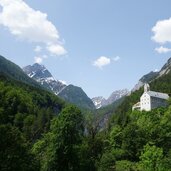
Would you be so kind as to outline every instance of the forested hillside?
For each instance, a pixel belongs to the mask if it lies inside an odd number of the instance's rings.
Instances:
[[[160,171],[169,171],[171,167],[171,157],[170,153],[171,147],[170,140],[171,142],[171,124],[170,120],[171,116],[171,100],[168,101],[169,106],[166,108],[161,108],[155,109],[149,112],[144,112],[136,111],[132,112],[132,105],[139,101],[140,97],[143,92],[143,87],[137,91],[133,92],[130,96],[127,96],[115,111],[110,122],[109,129],[107,133],[106,143],[104,149],[103,154],[100,160],[99,166],[99,170],[104,171],[116,170],[117,171]],[[150,89],[156,91],[171,94],[171,72],[168,73],[157,78],[150,82]]]
[[[0,76],[0,145],[0,170],[9,171],[21,170],[26,171],[50,170],[54,171],[56,170],[63,171],[92,170],[96,170],[96,163],[100,158],[103,146],[103,138],[100,138],[98,131],[93,127],[93,123],[91,119],[87,122],[85,122],[85,118],[79,109],[71,105],[67,104],[56,96],[49,92],[15,80],[1,73]]]
[[[19,66],[8,60],[2,56],[0,56],[0,73],[9,77],[12,79],[14,79],[22,82],[33,86],[40,87],[40,85],[35,81],[34,80],[29,78],[23,71]]]
[[[23,81],[14,77],[9,73],[1,72],[0,75],[0,150],[0,170],[5,171],[13,171],[17,170],[26,171],[110,171],[169,171],[171,167],[171,100],[168,103],[168,107],[155,109],[149,112],[131,111],[132,105],[138,101],[143,91],[142,88],[128,96],[107,107],[97,110],[90,111],[81,109],[82,111],[76,107],[65,102],[52,93]],[[171,71],[150,82],[151,89],[155,91],[159,91],[171,94]],[[113,116],[107,125],[109,116]]]
[[[65,107],[65,103],[60,99],[54,95],[48,92],[17,81],[12,79],[1,73],[0,76],[0,138],[0,170],[36,170],[36,166],[34,166],[34,160],[32,154],[31,156],[30,147],[35,141],[42,136],[42,134],[48,131],[50,127],[50,123],[51,119],[59,114],[61,110]],[[30,162],[33,162],[33,167],[32,165]]]
[[[118,122],[122,122],[122,124],[125,124],[127,120],[127,116],[126,114],[132,110],[132,105],[139,101],[141,94],[142,96],[143,91],[143,87],[138,90],[132,93],[131,94],[131,95],[126,97],[124,100],[118,107],[114,113],[116,113],[113,115],[113,119],[114,123],[117,119]],[[155,79],[149,83],[150,85],[150,89],[154,91],[161,92],[169,94],[171,94],[171,70],[169,73],[160,77]],[[118,115],[115,115],[116,114]]]

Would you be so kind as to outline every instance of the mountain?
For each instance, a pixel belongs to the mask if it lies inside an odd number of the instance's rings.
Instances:
[[[12,79],[23,82],[24,83],[37,87],[40,87],[40,85],[35,81],[26,75],[20,67],[12,62],[8,60],[2,56],[0,56],[0,73],[1,75],[5,75],[11,78]]]
[[[166,74],[170,72],[171,70],[171,59],[170,57],[164,66],[163,66],[159,72],[156,72],[152,71],[142,77],[134,87],[131,91],[133,92],[140,89],[145,83],[149,83],[155,79],[161,77],[161,76]]]
[[[54,94],[58,95],[60,91],[61,92],[66,86],[66,85],[59,81],[54,79],[52,75],[45,67],[46,66],[44,66],[36,63],[31,66],[32,65],[29,65],[23,68],[23,71],[31,78],[35,80],[41,84],[42,85],[49,90],[53,91]]]
[[[106,100],[103,96],[100,96],[92,98],[92,100],[96,108],[97,109],[98,109],[106,105]]]
[[[141,78],[131,91],[133,92],[140,89],[144,84],[149,82],[154,79],[158,76],[158,72],[154,72],[152,71],[142,77]]]
[[[117,90],[112,93],[107,100],[107,105],[111,104],[117,100],[125,96],[129,93],[129,90],[127,89],[123,89],[121,90]]]
[[[162,77],[160,76],[164,75],[168,74],[171,70],[171,58],[169,58],[165,65],[164,65],[158,73],[158,77]]]
[[[79,107],[89,109],[93,109],[95,108],[93,103],[92,101],[81,88],[73,85],[67,85],[60,81],[55,79],[52,75],[46,68],[45,66],[35,63],[35,64],[24,67],[23,70],[29,77],[35,80],[41,84],[42,86],[51,91],[56,95],[57,95],[68,102],[76,105]]]
[[[110,98],[106,99],[105,98],[101,96],[92,98],[92,100],[97,110],[98,109],[102,107],[104,107],[113,103],[117,100],[127,95],[128,95],[129,91],[127,89],[123,89],[121,90],[117,90],[112,93],[109,97]]]
[[[59,96],[60,97],[67,101],[76,105],[81,108],[89,109],[93,109],[95,108],[93,103],[92,101],[86,94],[82,89],[82,88],[72,85],[69,85],[58,94]]]
[[[52,93],[46,90],[35,81],[28,77],[23,71],[20,67],[0,55],[0,124],[9,124],[14,125],[20,129],[30,141],[34,141],[36,139],[41,136],[41,134],[49,129],[51,119],[59,113],[66,105],[66,104],[63,100]]]

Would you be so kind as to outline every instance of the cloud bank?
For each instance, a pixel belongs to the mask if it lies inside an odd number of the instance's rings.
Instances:
[[[152,38],[152,40],[156,41],[154,42],[165,44],[163,43],[171,42],[171,18],[168,19],[159,21],[158,21],[154,27],[153,26],[152,31],[154,34]]]
[[[152,29],[152,31],[154,35],[152,36],[152,40],[156,42],[157,43],[162,44],[171,43],[171,18],[168,19],[164,20],[162,20],[158,21]],[[155,51],[157,51],[159,53],[166,53],[171,51],[171,49],[166,47],[161,46],[155,49]]]
[[[10,33],[18,38],[22,40],[27,40],[27,41],[45,45],[46,49],[50,54],[58,56],[63,55],[67,53],[65,49],[60,41],[60,37],[59,33],[57,29],[47,18],[47,14],[37,10],[35,10],[27,5],[23,0],[0,0],[0,6],[2,7],[2,11],[0,13],[0,25],[2,25],[9,29]],[[41,51],[42,48],[38,45],[35,49],[36,53],[37,52]]]

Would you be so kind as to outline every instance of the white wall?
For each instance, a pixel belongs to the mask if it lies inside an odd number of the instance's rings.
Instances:
[[[145,92],[144,92],[140,99],[141,108],[141,112],[143,110],[147,111],[150,111],[151,109],[151,99],[149,95]]]

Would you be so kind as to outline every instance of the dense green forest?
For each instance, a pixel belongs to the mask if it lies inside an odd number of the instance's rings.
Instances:
[[[132,105],[138,101],[143,91],[142,89],[134,92],[131,95],[119,100],[118,102],[102,109],[90,111],[88,110],[81,110],[76,107],[65,102],[50,92],[47,91],[38,86],[22,81],[25,77],[18,77],[17,71],[14,77],[3,72],[0,72],[0,170],[5,171],[84,171],[167,171],[171,170],[171,100],[168,101],[168,107],[155,109],[149,112],[131,111]],[[171,93],[171,72],[150,82],[151,89],[157,91]],[[105,123],[105,128],[101,120],[105,116],[112,116],[109,122]]]

